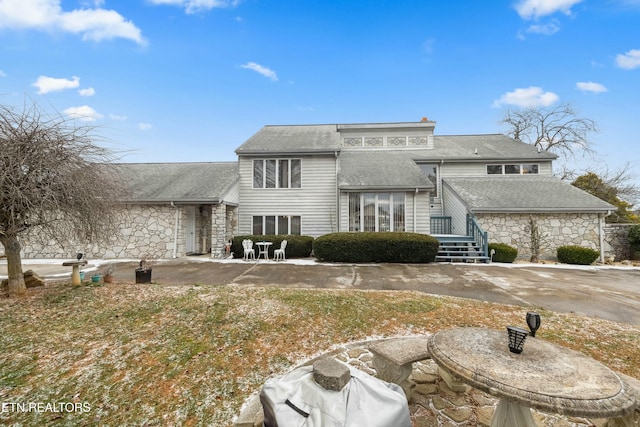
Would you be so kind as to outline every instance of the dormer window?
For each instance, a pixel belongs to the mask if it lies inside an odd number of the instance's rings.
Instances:
[[[539,164],[491,164],[486,166],[486,171],[488,175],[498,175],[503,174],[507,175],[520,174],[539,174]]]

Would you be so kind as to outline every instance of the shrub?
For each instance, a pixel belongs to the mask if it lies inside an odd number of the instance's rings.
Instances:
[[[287,246],[285,252],[287,258],[303,258],[311,256],[314,238],[310,236],[296,235],[245,235],[243,236],[237,236],[233,238],[231,248],[234,258],[244,258],[244,251],[242,245],[242,240],[249,239],[253,241],[257,257],[258,251],[255,243],[263,241],[274,243],[269,248],[269,257],[273,258],[273,251],[279,248],[282,241],[287,239]]]
[[[333,262],[352,262],[356,263],[365,262],[416,263],[422,263],[433,262],[437,253],[439,244],[438,240],[431,236],[417,233],[393,232],[343,232],[328,234],[315,239],[313,246],[314,254],[318,260]]]
[[[589,265],[593,263],[599,256],[599,252],[593,249],[577,246],[570,246],[562,246],[557,248],[557,256],[559,261],[566,264]]]
[[[634,251],[640,251],[640,224],[632,226],[629,230],[628,235],[628,241],[633,252]]]
[[[516,259],[518,253],[517,249],[513,247],[503,243],[489,243],[488,248],[490,254],[492,249],[495,250],[492,260],[496,262],[511,263]]]

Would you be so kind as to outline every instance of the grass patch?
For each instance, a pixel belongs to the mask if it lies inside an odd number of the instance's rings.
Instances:
[[[503,329],[506,324],[523,325],[526,308],[409,292],[335,290],[298,290],[220,287],[207,285],[177,286],[117,284],[76,288],[60,284],[33,291],[24,299],[0,299],[0,402],[39,403],[73,402],[90,404],[90,412],[81,413],[0,413],[0,424],[30,426],[54,424],[64,426],[87,425],[205,425],[228,426],[246,398],[259,389],[267,378],[287,371],[300,362],[337,344],[374,337],[433,332],[449,327],[478,326]],[[540,337],[583,352],[628,375],[640,377],[640,328],[605,321],[538,310],[543,320]]]

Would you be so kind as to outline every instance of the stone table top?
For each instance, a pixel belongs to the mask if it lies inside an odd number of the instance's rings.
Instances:
[[[636,405],[636,397],[630,386],[611,370],[599,362],[579,352],[559,346],[539,338],[527,337],[522,354],[511,353],[508,348],[507,332],[481,328],[457,328],[438,332],[431,337],[428,346],[431,357],[441,368],[474,387],[498,397],[529,407],[570,416],[604,418],[625,416],[632,413]]]

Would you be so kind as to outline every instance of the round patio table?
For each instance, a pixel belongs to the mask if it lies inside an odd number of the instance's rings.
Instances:
[[[579,352],[559,346],[539,338],[527,337],[521,354],[509,352],[507,332],[482,328],[457,328],[438,332],[431,337],[427,345],[430,355],[440,368],[467,384],[500,398],[490,426],[536,426],[529,408],[571,416],[598,418],[626,417],[632,414],[637,404],[634,392],[617,374],[599,362]]]
[[[265,241],[259,241],[261,242],[256,242],[256,244],[259,248],[259,253],[257,257],[257,259],[259,259],[261,255],[262,255],[265,260],[268,260],[268,252],[269,246],[270,246],[274,243]]]

